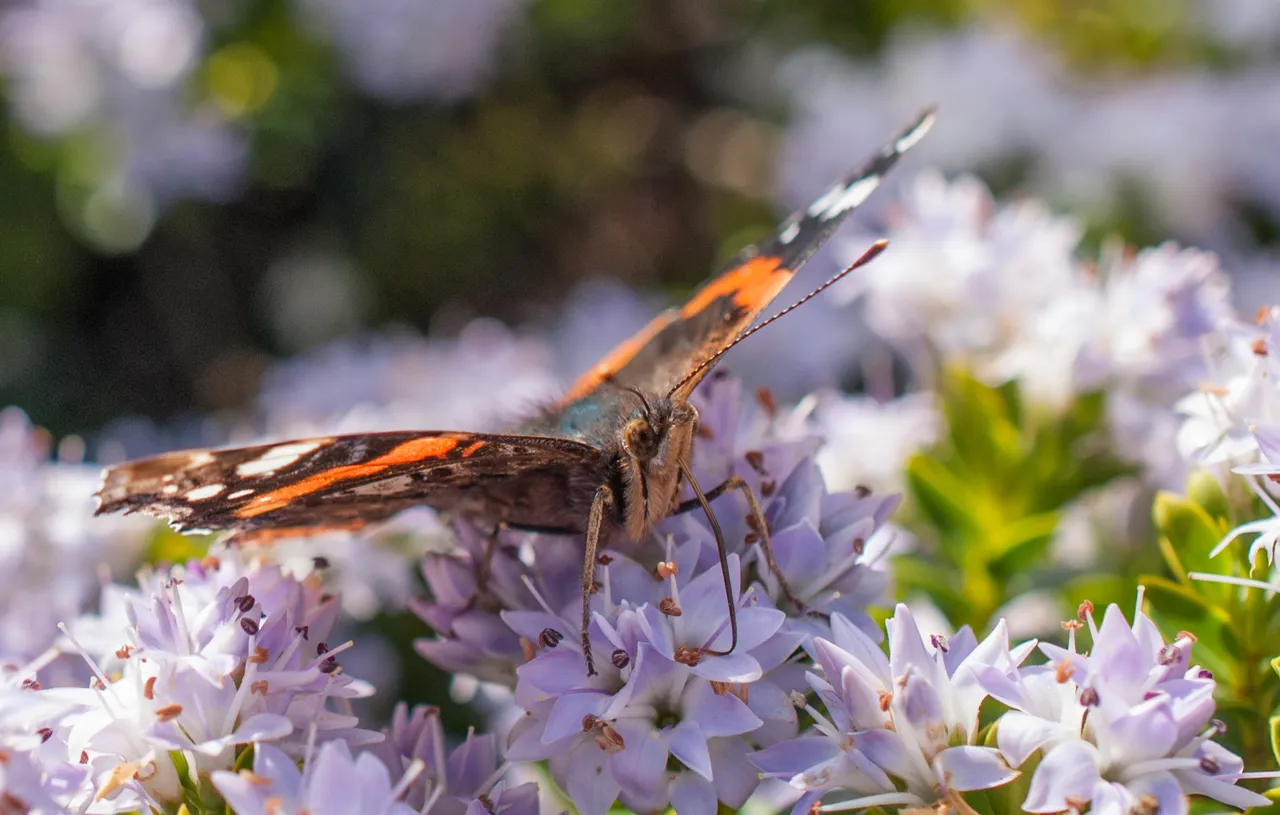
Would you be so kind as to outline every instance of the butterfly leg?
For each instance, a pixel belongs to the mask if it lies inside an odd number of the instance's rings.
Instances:
[[[498,525],[487,538],[481,561],[476,568],[476,596],[483,595],[487,590],[490,577],[492,573],[493,564],[496,554],[502,526]]]
[[[681,461],[680,466],[682,474],[695,494],[694,505],[702,508],[710,524],[716,541],[726,598],[731,634],[731,641],[729,647],[723,650],[703,649],[704,652],[715,655],[727,655],[735,650],[738,640],[738,630],[736,612],[736,599],[733,594],[732,584],[727,557],[727,549],[724,535],[717,519],[710,506],[710,499],[700,488],[690,468]]]
[[[750,517],[753,522],[753,529],[759,536],[767,567],[779,582],[780,589],[789,602],[801,613],[805,612],[806,606],[794,593],[776,562],[772,547],[768,526],[754,491],[740,476],[734,475],[705,494],[706,501],[711,501],[734,489],[740,490],[748,501]],[[701,502],[697,497],[678,505],[672,514],[678,514],[700,508]]]
[[[588,676],[596,676],[589,639],[590,611],[590,596],[596,590],[595,568],[599,546],[607,509],[614,505],[613,491],[607,485],[601,485],[597,490],[593,499],[587,523],[581,588],[582,596],[582,620],[581,639],[583,652],[586,662]]]

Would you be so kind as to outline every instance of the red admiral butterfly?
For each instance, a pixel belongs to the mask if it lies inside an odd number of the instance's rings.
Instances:
[[[775,572],[765,523],[750,487],[736,477],[704,493],[689,466],[699,415],[687,399],[728,349],[879,255],[887,243],[877,241],[854,264],[788,308],[753,329],[746,330],[840,222],[876,189],[886,171],[927,132],[935,117],[928,111],[860,169],[843,179],[805,209],[790,216],[772,237],[745,250],[680,308],[664,312],[584,374],[558,402],[510,434],[428,431],[324,437],[237,449],[175,452],[106,469],[99,493],[98,514],[122,510],[168,517],[178,531],[234,530],[237,537],[257,540],[363,526],[419,504],[517,529],[585,535],[582,642],[589,672],[594,673],[587,633],[597,551],[603,539],[617,532],[637,541],[669,515],[699,508],[707,515],[719,545],[727,594],[730,590],[724,538],[709,502],[731,489],[745,493],[770,566]],[[731,644],[726,654],[737,645],[737,625],[730,593]],[[681,490],[687,484],[693,498],[681,502]]]

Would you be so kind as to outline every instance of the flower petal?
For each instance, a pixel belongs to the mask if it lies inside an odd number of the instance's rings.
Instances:
[[[675,726],[670,733],[669,746],[671,754],[685,764],[688,768],[709,781],[712,779],[712,769],[706,735],[696,722],[687,720]]]
[[[1074,734],[1064,733],[1064,728],[1057,723],[1014,710],[1007,713],[998,720],[997,729],[997,745],[1012,766],[1019,767],[1037,750],[1048,744],[1054,737]]]
[[[1009,767],[997,749],[975,746],[957,746],[943,750],[935,756],[933,765],[943,783],[949,788],[963,792],[998,787],[1015,779],[1021,773]]]
[[[1070,800],[1081,801],[1091,800],[1095,784],[1102,780],[1099,771],[1099,757],[1096,747],[1081,741],[1071,741],[1058,746],[1049,752],[1034,773],[1023,809],[1028,812],[1039,813],[1062,812],[1071,807]]]
[[[684,721],[696,722],[706,737],[734,736],[753,731],[762,725],[762,720],[734,693],[716,694],[709,683],[696,681],[690,683],[682,697],[681,704]]]
[[[810,767],[830,761],[840,752],[836,743],[824,736],[803,736],[767,747],[748,756],[749,760],[760,770],[770,776],[786,778],[803,772]]]
[[[654,730],[650,722],[643,720],[619,720],[614,726],[626,745],[622,751],[609,756],[609,765],[615,778],[624,792],[646,799],[664,793],[666,788],[665,771],[668,753],[667,738]]]
[[[710,781],[695,773],[680,773],[670,785],[669,790],[671,805],[675,812],[686,815],[717,815],[718,803],[715,789]]]

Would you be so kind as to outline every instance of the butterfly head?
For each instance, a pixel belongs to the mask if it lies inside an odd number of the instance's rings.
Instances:
[[[655,524],[667,516],[678,501],[681,464],[689,461],[699,414],[693,405],[684,400],[661,396],[645,396],[637,391],[632,391],[637,397],[638,407],[621,429],[622,467],[626,493],[624,503],[624,524],[630,537],[639,539]]]

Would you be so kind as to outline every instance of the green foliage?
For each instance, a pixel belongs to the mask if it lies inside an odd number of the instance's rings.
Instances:
[[[1076,398],[1062,413],[1049,415],[1023,402],[1015,383],[995,388],[981,383],[963,370],[946,373],[939,389],[947,434],[940,444],[908,461],[905,478],[911,503],[909,524],[925,543],[927,550],[898,558],[895,571],[905,593],[926,592],[955,625],[967,623],[979,631],[987,629],[993,614],[1008,601],[1031,588],[1062,592],[1063,578],[1046,567],[1045,555],[1066,506],[1082,494],[1130,472],[1109,450],[1103,423],[1103,396],[1095,393]]]
[[[1265,563],[1251,564],[1248,559],[1249,536],[1245,536],[1212,559],[1209,553],[1232,528],[1265,515],[1257,499],[1231,499],[1213,475],[1201,472],[1190,478],[1186,496],[1162,492],[1155,500],[1153,512],[1161,553],[1171,577],[1156,575],[1142,576],[1149,612],[1166,636],[1182,631],[1190,632],[1196,639],[1193,655],[1197,663],[1213,672],[1218,684],[1218,715],[1229,727],[1222,741],[1241,754],[1251,771],[1277,766],[1275,746],[1280,683],[1274,658],[1280,638],[1280,596],[1211,578],[1249,579],[1268,572]]]

